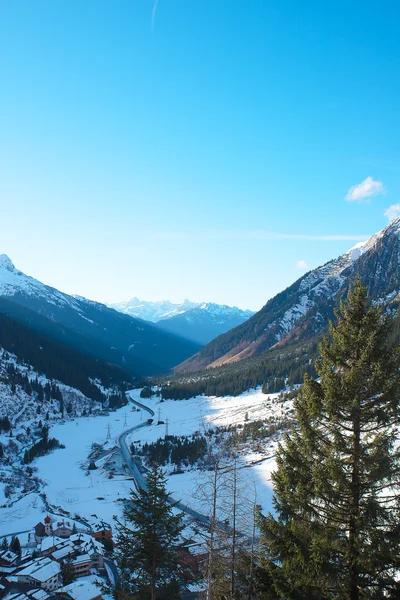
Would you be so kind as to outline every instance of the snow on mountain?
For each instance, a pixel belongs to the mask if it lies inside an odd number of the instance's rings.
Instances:
[[[7,255],[0,256],[0,312],[10,315],[49,335],[113,364],[117,364],[134,375],[148,375],[166,371],[174,365],[174,354],[186,358],[198,350],[199,345],[156,328],[153,324],[143,322],[112,309],[103,304],[77,296],[68,295],[25,274],[17,269]]]
[[[244,359],[261,353],[273,347],[311,338],[323,330],[329,319],[334,317],[333,310],[342,295],[346,294],[349,287],[358,275],[367,287],[369,294],[375,302],[381,302],[396,289],[396,298],[399,293],[400,267],[400,216],[368,240],[357,244],[342,255],[311,271],[269,301],[261,310],[233,331],[208,344],[196,355],[190,358],[175,370],[179,373],[195,371],[210,366],[216,366]]]
[[[115,309],[135,317],[154,322],[162,329],[202,344],[207,343],[217,336],[242,323],[255,313],[253,311],[212,303],[197,303],[186,300],[180,304],[175,304],[169,301],[150,302],[142,301],[135,297],[127,301],[109,305]]]

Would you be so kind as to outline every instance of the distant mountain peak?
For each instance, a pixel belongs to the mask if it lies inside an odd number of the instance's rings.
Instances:
[[[14,265],[10,258],[5,254],[0,254],[0,269],[4,269],[8,271],[14,271],[16,270]]]

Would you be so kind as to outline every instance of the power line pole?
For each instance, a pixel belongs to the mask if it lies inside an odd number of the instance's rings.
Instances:
[[[106,440],[110,440],[111,438],[111,432],[110,423],[108,423],[107,427],[107,431]]]
[[[158,422],[160,422],[161,418],[160,419],[161,415],[161,410],[159,406],[158,411]]]
[[[127,422],[127,415],[125,412],[124,417],[124,427],[128,425]]]

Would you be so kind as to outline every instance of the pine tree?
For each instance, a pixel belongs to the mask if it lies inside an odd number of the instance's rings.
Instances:
[[[388,346],[391,323],[378,307],[368,306],[366,290],[358,280],[337,313],[337,325],[330,324],[330,337],[325,338],[320,347],[321,359],[316,363],[319,383],[306,375],[303,389],[295,403],[298,424],[279,447],[277,455],[277,471],[273,474],[276,517],[259,515],[265,549],[263,563],[279,597],[287,599],[337,599],[356,600],[400,597],[400,587],[395,577],[400,565],[399,481],[400,471],[400,456],[395,443],[400,399],[399,349]]]
[[[64,563],[64,560],[61,564],[61,572],[63,583],[63,585],[67,585],[73,582],[76,578],[75,570],[73,564],[72,558],[68,557]]]
[[[16,536],[11,538],[13,539],[11,540],[9,549],[15,554],[17,554],[18,557],[21,557],[21,546],[19,538]]]
[[[175,514],[169,499],[170,495],[166,490],[166,479],[160,468],[154,464],[146,477],[146,489],[141,489],[137,492],[132,490],[130,496],[130,505],[124,509],[125,525],[117,522],[117,556],[121,573],[120,587],[113,592],[116,598],[130,597],[136,600],[166,600],[179,598],[181,585],[189,574],[181,555],[179,540],[182,529],[182,513]]]
[[[2,551],[7,551],[9,547],[7,538],[5,536],[3,539],[0,547]]]

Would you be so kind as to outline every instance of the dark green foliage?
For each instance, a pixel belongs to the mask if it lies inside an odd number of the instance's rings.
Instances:
[[[0,418],[0,433],[5,432],[9,432],[11,428],[11,424],[7,415],[4,417]]]
[[[75,571],[72,559],[73,558],[69,557],[66,560],[61,562],[61,572],[63,584],[64,586],[69,584],[73,582],[76,578]]]
[[[45,455],[52,450],[58,448],[65,448],[56,438],[48,438],[48,427],[44,426],[42,429],[41,436],[40,440],[35,443],[30,449],[25,451],[24,456],[24,463],[26,464],[32,462],[36,457]]]
[[[169,463],[179,466],[183,462],[192,465],[207,453],[208,445],[205,437],[194,433],[192,436],[179,436],[171,435],[164,438],[159,438],[156,442],[144,444],[141,449],[137,448],[130,448],[137,454],[146,457],[149,462],[164,466]]]
[[[16,321],[0,312],[0,346],[17,355],[18,359],[29,364],[39,373],[45,374],[48,379],[55,379],[80,390],[88,397],[101,402],[105,400],[105,396],[101,392],[98,387],[91,382],[89,378],[100,380],[105,388],[117,385],[125,390],[125,382],[132,382],[131,377],[118,368],[91,357],[58,341],[51,339],[29,327]],[[37,382],[29,382],[28,377],[20,375],[13,365],[9,365],[7,369],[11,378],[11,382],[21,384],[27,393],[32,394],[32,389],[38,393],[38,401],[42,401],[42,392],[47,400],[53,398],[62,401],[62,394],[56,385],[47,383],[44,390],[40,391],[42,386]]]
[[[13,536],[9,547],[10,551],[18,555],[16,556],[21,557],[21,546],[19,538],[17,536]]]
[[[175,600],[179,598],[181,585],[186,579],[189,573],[183,563],[179,540],[182,529],[182,513],[175,515],[169,500],[170,496],[166,490],[166,478],[155,464],[147,476],[146,490],[131,491],[129,505],[124,510],[125,525],[117,523],[117,557],[121,575],[120,586],[113,592],[117,599],[129,597],[136,600]]]
[[[212,369],[187,376],[181,375],[167,381],[159,380],[153,382],[161,384],[162,399],[170,399],[181,400],[204,394],[210,396],[238,395],[247,390],[261,385],[265,393],[279,392],[288,385],[301,383],[306,373],[313,377],[316,375],[313,360],[317,355],[317,342],[313,341],[305,344],[292,346],[288,348],[268,351],[264,355],[221,367]]]
[[[400,474],[400,454],[396,445],[400,395],[400,350],[389,345],[390,323],[379,308],[369,307],[365,289],[358,281],[349,294],[347,304],[342,302],[337,324],[330,326],[330,338],[325,338],[320,347],[321,358],[316,364],[320,382],[307,377],[296,403],[297,425],[279,448],[277,455],[277,469],[274,474],[276,518],[270,514],[260,518],[264,544],[263,566],[280,598],[309,600],[338,599],[348,600],[400,598],[400,587],[395,577],[400,567],[400,524],[398,516],[400,493],[398,485]]]
[[[8,542],[6,537],[3,538],[3,539],[0,547],[2,551],[7,551],[9,548]]]
[[[126,394],[121,392],[122,393],[115,394],[111,394],[108,398],[108,407],[111,409],[115,409],[120,408],[128,404],[128,400],[127,399]]]
[[[150,398],[152,397],[154,393],[151,387],[147,386],[144,386],[140,393],[140,397],[146,399],[146,398]]]
[[[113,381],[120,374],[121,379],[126,380],[132,377],[164,373],[199,350],[200,345],[185,339],[161,330],[155,325],[129,316],[97,303],[70,298],[75,307],[71,306],[69,302],[57,304],[41,298],[21,294],[8,298],[0,297],[0,312],[27,328],[29,332],[45,339],[47,343],[43,347],[47,354],[47,345],[51,340],[56,347],[73,349],[92,365],[99,359],[99,368],[111,374],[114,370]],[[63,381],[62,377],[51,375],[49,377]],[[111,365],[119,365],[119,369]],[[125,371],[130,375],[122,375]]]

